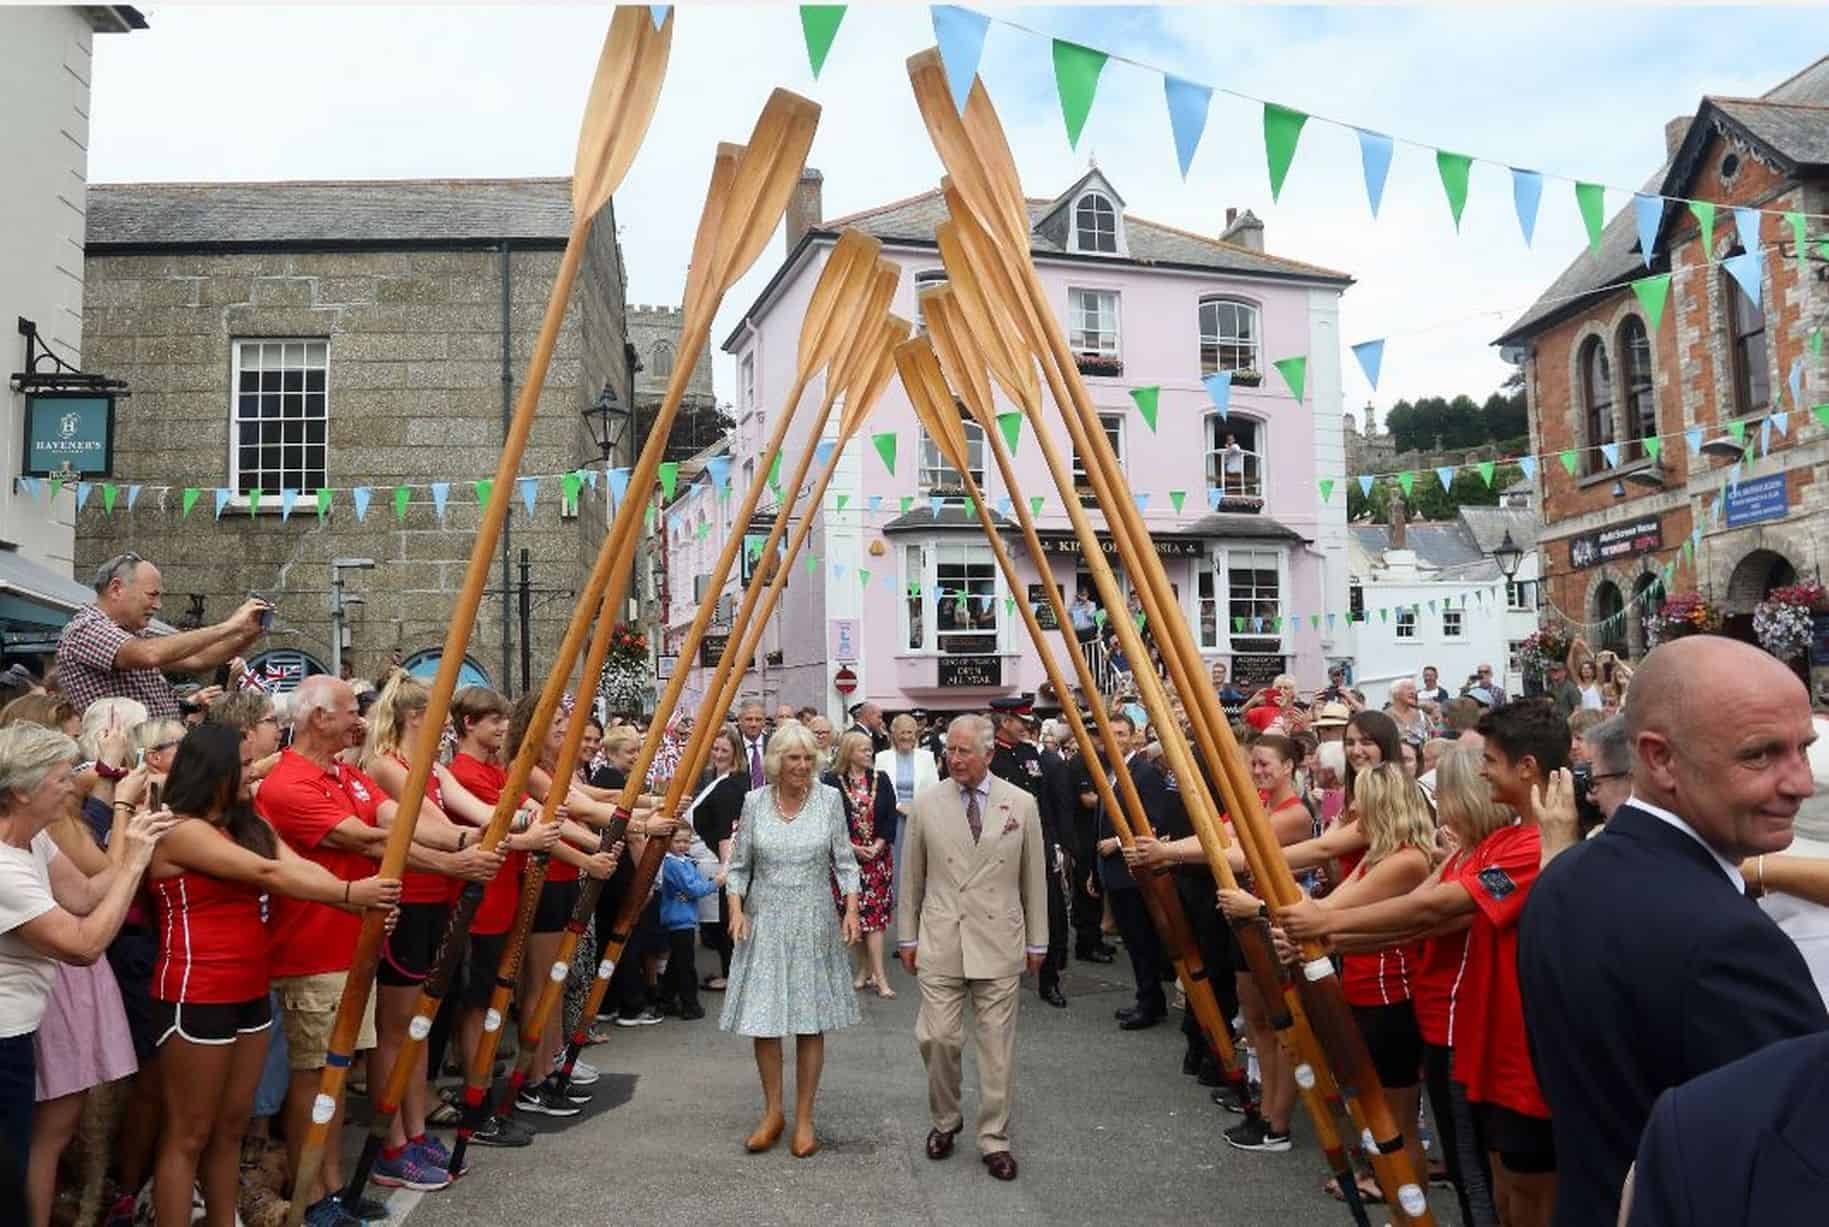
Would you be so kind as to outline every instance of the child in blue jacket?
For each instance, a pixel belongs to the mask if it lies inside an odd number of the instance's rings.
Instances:
[[[724,876],[721,871],[714,879],[705,878],[689,854],[695,833],[688,825],[675,828],[661,872],[659,915],[662,929],[666,932],[669,952],[661,989],[663,997],[670,997],[678,1003],[681,1019],[703,1019],[705,1012],[699,1003],[696,958],[696,938],[700,924],[696,901],[720,889]]]

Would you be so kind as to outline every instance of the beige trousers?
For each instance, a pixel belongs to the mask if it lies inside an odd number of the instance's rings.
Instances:
[[[970,980],[920,971],[918,977],[922,1000],[914,1035],[927,1069],[930,1110],[934,1128],[949,1132],[961,1129],[961,1059],[964,1036],[964,1008],[969,996],[973,1013],[973,1034],[980,1084],[977,1138],[981,1155],[1010,1150],[1008,1137],[1012,1095],[1011,1088],[1019,976]]]

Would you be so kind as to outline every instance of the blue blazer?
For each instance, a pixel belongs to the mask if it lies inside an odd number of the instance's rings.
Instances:
[[[1629,1227],[1749,1227],[1822,1222],[1829,1217],[1829,1061],[1829,1033],[1781,1042],[1662,1094],[1656,1103],[1638,1152]]]
[[[1798,950],[1695,839],[1629,804],[1618,810],[1600,834],[1560,855],[1536,881],[1520,922],[1518,970],[1533,1065],[1551,1114],[1559,1170],[1555,1214],[1559,1227],[1615,1223],[1621,1189],[1654,1103],[1663,1092],[1776,1042],[1829,1028],[1829,1018]]]

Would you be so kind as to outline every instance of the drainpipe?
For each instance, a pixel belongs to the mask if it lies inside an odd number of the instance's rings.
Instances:
[[[512,365],[510,246],[506,239],[499,243],[500,291],[500,360],[502,441],[505,448],[512,420],[514,391]],[[503,520],[500,545],[501,633],[501,662],[499,675],[503,692],[509,694],[512,682],[511,615],[509,596],[511,580],[512,513]],[[512,490],[493,492],[492,497],[512,497]]]

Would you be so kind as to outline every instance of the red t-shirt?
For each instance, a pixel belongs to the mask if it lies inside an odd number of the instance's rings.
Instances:
[[[268,935],[261,916],[261,889],[191,870],[150,883],[157,910],[159,952],[153,975],[152,996],[159,1001],[183,1003],[240,1003],[264,997],[269,989]],[[218,828],[221,838],[231,838]]]
[[[1285,709],[1273,702],[1268,702],[1243,712],[1242,718],[1258,732],[1263,732],[1274,722],[1285,715]]]
[[[1413,1006],[1423,1040],[1430,1045],[1450,1046],[1450,1030],[1454,995],[1464,970],[1468,930],[1463,929],[1446,935],[1430,938],[1422,942],[1419,956],[1411,969],[1410,980]],[[1457,869],[1467,856],[1463,850],[1457,850],[1445,864],[1441,881],[1458,881]]]
[[[1477,910],[1468,931],[1465,967],[1454,1001],[1453,1033],[1456,1077],[1465,1084],[1468,1101],[1493,1103],[1534,1118],[1548,1119],[1550,1114],[1531,1065],[1517,971],[1517,924],[1539,869],[1540,837],[1538,827],[1515,824],[1496,831],[1474,848],[1455,876],[1471,896]]]
[[[510,852],[498,874],[487,884],[470,928],[472,935],[487,936],[505,933],[512,924],[519,900],[522,873],[526,858],[525,853]],[[454,778],[482,802],[491,805],[497,804],[507,773],[503,768],[461,752],[454,756],[448,766]]]
[[[454,879],[438,872],[408,868],[402,872],[402,903],[447,903],[454,898],[460,884]],[[435,770],[428,778],[424,801],[442,810],[443,804],[440,780]],[[402,767],[410,770],[404,759],[395,756]]]
[[[296,853],[319,864],[346,882],[374,875],[377,862],[361,854],[334,849],[323,842],[330,831],[350,817],[373,827],[383,794],[365,775],[339,762],[330,772],[289,748],[256,792],[255,807]],[[274,895],[270,922],[272,975],[277,978],[349,970],[362,921],[360,915],[325,904]]]

